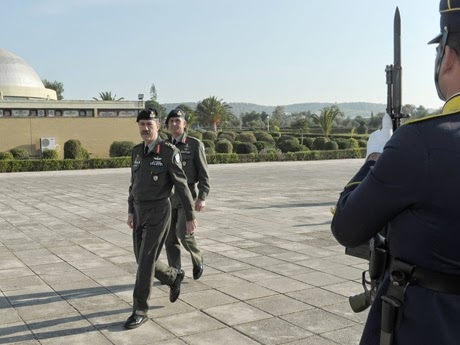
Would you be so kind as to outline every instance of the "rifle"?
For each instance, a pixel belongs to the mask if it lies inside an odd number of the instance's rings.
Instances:
[[[362,277],[363,292],[359,294],[349,297],[349,302],[353,311],[357,313],[366,310],[372,303],[378,288],[384,276],[387,260],[387,252],[386,227],[383,230],[368,242],[362,245],[352,248],[346,247],[345,254],[364,259],[369,261],[369,269],[363,272]],[[387,102],[386,112],[391,118],[393,125],[393,131],[397,130],[401,124],[401,119],[408,116],[401,113],[402,102],[401,97],[402,68],[401,65],[401,21],[398,7],[396,7],[394,18],[394,63],[386,66]]]

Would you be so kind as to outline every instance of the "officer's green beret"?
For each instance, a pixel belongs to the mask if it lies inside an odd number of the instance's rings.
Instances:
[[[428,43],[430,44],[440,42],[444,31],[453,32],[460,32],[460,0],[441,0],[439,8],[440,14],[440,29],[441,33]]]
[[[185,112],[180,109],[175,109],[171,111],[170,112],[167,117],[165,122],[167,126],[168,125],[169,119],[172,118],[184,118],[185,120]]]
[[[148,108],[139,112],[136,122],[138,122],[141,120],[158,120],[159,118],[158,111],[152,108]]]

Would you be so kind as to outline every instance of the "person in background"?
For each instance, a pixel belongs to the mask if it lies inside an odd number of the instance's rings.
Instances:
[[[201,212],[205,207],[205,201],[210,189],[209,176],[204,146],[202,142],[194,137],[188,136],[185,130],[186,125],[185,112],[179,109],[174,109],[167,116],[166,121],[170,134],[168,141],[177,147],[181,152],[183,169],[187,177],[187,182],[195,203],[195,211]],[[193,278],[196,280],[200,278],[203,272],[203,257],[202,253],[198,247],[194,233],[187,232],[186,223],[186,215],[180,199],[178,195],[174,193],[171,198],[172,210],[171,224],[165,245],[169,265],[181,270],[181,259],[180,242],[190,254],[193,266]]]

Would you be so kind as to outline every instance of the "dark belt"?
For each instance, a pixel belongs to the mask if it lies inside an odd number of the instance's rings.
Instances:
[[[420,267],[414,266],[412,273],[409,279],[409,284],[416,285],[424,288],[443,293],[460,295],[460,275],[449,275],[425,269]],[[391,258],[389,266],[389,271],[390,273],[394,270],[396,259]]]

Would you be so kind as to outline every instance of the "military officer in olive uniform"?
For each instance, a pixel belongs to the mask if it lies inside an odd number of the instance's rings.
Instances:
[[[386,227],[386,237],[388,241],[387,272],[371,306],[360,345],[389,344],[451,345],[460,343],[460,214],[459,210],[460,182],[460,0],[440,0],[441,33],[429,43],[437,44],[435,66],[435,84],[440,99],[445,101],[441,113],[407,122],[395,131],[388,141],[382,140],[382,130],[372,133],[368,143],[368,155],[365,163],[341,193],[332,223],[332,232],[339,242],[348,247],[353,247],[364,243]]]
[[[182,157],[182,161],[183,169],[187,177],[188,186],[195,201],[195,210],[199,212],[203,210],[205,206],[205,200],[210,190],[209,177],[204,146],[202,142],[194,137],[188,136],[185,130],[186,123],[185,118],[185,111],[178,109],[174,109],[168,115],[166,119],[166,124],[171,134],[168,140],[179,149]],[[200,278],[203,272],[203,257],[201,252],[197,245],[194,233],[186,232],[186,214],[178,194],[175,192],[171,198],[172,210],[171,224],[168,236],[165,245],[168,261],[170,266],[180,269],[181,265],[180,241],[186,250],[190,253],[193,265],[193,277],[195,280]]]
[[[181,283],[185,276],[184,271],[167,265],[157,260],[169,229],[171,213],[171,206],[169,198],[173,187],[183,206],[186,220],[186,232],[193,232],[197,226],[193,208],[193,199],[187,184],[187,179],[183,171],[180,153],[173,145],[162,140],[157,133],[160,127],[157,110],[152,109],[146,109],[141,111],[137,117],[138,126],[143,142],[132,149],[132,167],[128,201],[128,218],[127,223],[133,230],[133,239],[134,251],[138,267],[133,295],[133,312],[123,326],[128,329],[135,328],[147,321],[148,303],[154,276],[162,282],[170,287],[170,301],[175,302],[179,296]]]

